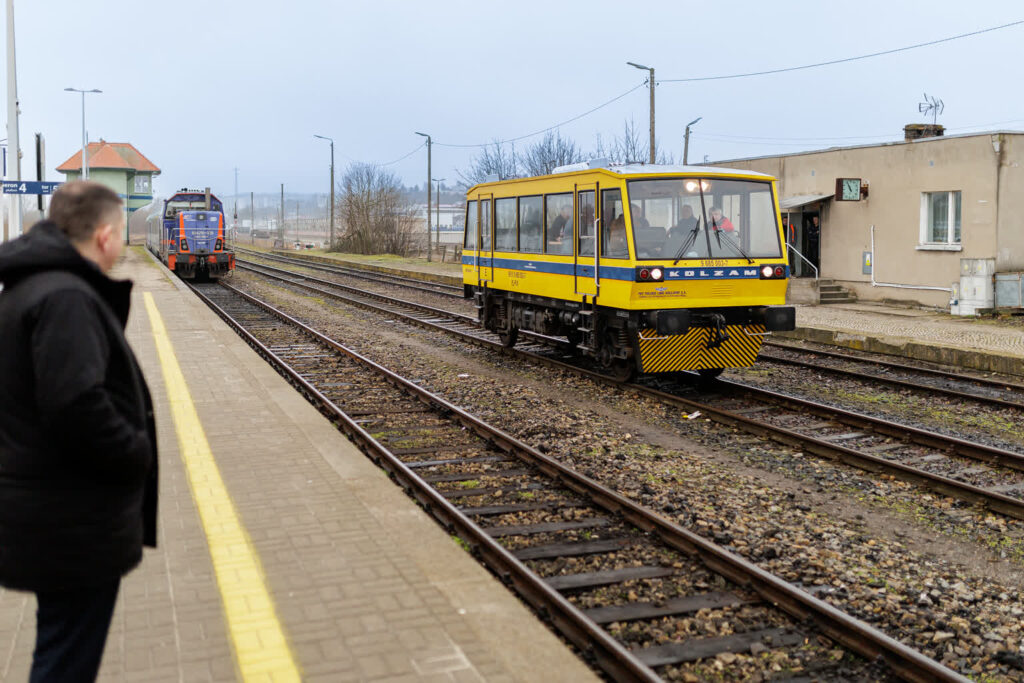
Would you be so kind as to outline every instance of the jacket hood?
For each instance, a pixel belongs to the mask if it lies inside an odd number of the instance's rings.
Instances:
[[[0,245],[0,284],[5,289],[9,289],[24,278],[47,271],[60,271],[73,273],[84,279],[113,309],[122,324],[126,323],[128,311],[128,298],[132,286],[130,281],[115,281],[106,276],[95,263],[85,258],[76,250],[67,237],[53,222],[46,220],[35,224],[27,233],[16,239]]]

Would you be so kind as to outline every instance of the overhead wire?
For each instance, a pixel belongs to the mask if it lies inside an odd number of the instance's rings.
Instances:
[[[543,129],[515,137],[485,143],[461,144],[437,142],[433,142],[434,145],[456,148],[470,148],[485,147],[492,144],[502,144],[510,142],[514,142],[551,131],[578,120],[607,106],[623,98],[647,84],[647,79],[643,82],[607,101],[595,107],[569,119]]]
[[[672,83],[723,80],[775,74],[797,71],[862,60],[926,47],[992,32],[1024,24],[1024,19],[1013,22],[912,45],[857,56],[838,59],[791,67],[735,74],[669,79],[656,79],[660,83]]]

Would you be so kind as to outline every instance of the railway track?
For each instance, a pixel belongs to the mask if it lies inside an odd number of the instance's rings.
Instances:
[[[586,656],[614,680],[657,680],[700,661],[731,652],[731,666],[756,666],[758,652],[784,651],[807,673],[820,679],[877,679],[895,675],[912,681],[967,680],[945,667],[823,601],[567,467],[265,303],[224,283],[191,287],[222,318],[452,532]],[[699,634],[664,643],[645,636],[651,623],[671,634],[673,621],[690,618],[701,609],[723,612],[735,628],[729,636]],[[822,635],[861,657],[836,660],[831,646],[817,640]]]
[[[250,258],[257,258],[273,262],[298,266],[312,270],[348,276],[429,293],[450,298],[464,299],[462,287],[395,275],[380,273],[337,265],[327,264],[313,260],[307,257],[290,257],[275,253],[269,253],[235,247],[235,251],[244,254]]]
[[[970,504],[979,504],[993,512],[1024,520],[1024,455],[1005,449],[984,445],[764,389],[720,379],[716,384],[720,392],[697,399],[685,396],[692,393],[692,385],[676,380],[652,380],[626,385],[581,366],[567,342],[539,335],[521,335],[524,340],[517,348],[506,349],[494,334],[480,328],[474,318],[281,269],[241,262],[238,267],[311,292],[385,314],[408,323],[454,335],[463,340],[528,360],[583,375],[599,382],[625,388],[690,413],[698,411],[710,419],[809,453],[877,473],[884,473]]]
[[[920,367],[903,363],[796,346],[770,341],[764,345],[772,348],[774,352],[759,354],[759,361],[802,367],[810,370],[908,389],[943,395],[958,399],[966,399],[997,407],[1024,410],[1024,385],[931,368]],[[808,356],[816,360],[808,360]]]

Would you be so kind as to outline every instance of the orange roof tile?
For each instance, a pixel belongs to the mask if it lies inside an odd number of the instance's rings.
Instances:
[[[101,139],[99,142],[92,142],[88,144],[88,150],[89,168],[94,169],[122,169],[159,174],[160,170],[130,143],[110,143]],[[81,171],[82,166],[81,157],[81,149],[56,168],[60,172],[65,172]]]

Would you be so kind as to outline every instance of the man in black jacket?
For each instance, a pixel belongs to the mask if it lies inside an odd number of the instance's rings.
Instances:
[[[114,192],[96,183],[74,182],[61,187],[51,199],[50,220],[37,223],[26,235],[0,246],[0,454],[0,585],[37,594],[37,635],[30,681],[92,681],[98,670],[121,578],[141,561],[143,545],[155,546],[157,478],[156,437],[149,391],[123,332],[129,313],[131,283],[106,277],[122,251],[123,204]]]

